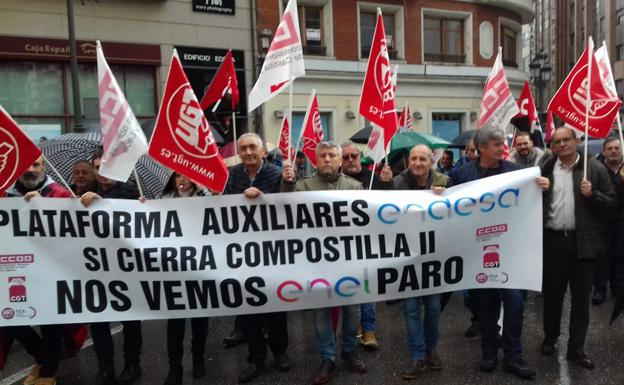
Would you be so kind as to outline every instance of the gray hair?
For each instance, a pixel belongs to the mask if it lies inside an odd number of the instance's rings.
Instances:
[[[348,140],[340,144],[341,149],[345,149],[345,148],[353,146],[354,147],[358,150],[358,153],[361,153],[360,149],[355,142],[351,141],[352,140]]]
[[[486,128],[478,130],[475,135],[474,140],[478,150],[479,145],[487,145],[490,141],[494,141],[507,140],[506,134],[502,129],[494,128]]]
[[[237,146],[240,146],[240,142],[244,139],[247,138],[251,138],[255,139],[258,145],[261,149],[264,148],[264,144],[262,139],[259,135],[255,133],[249,132],[250,133],[245,133],[240,136],[237,141]]]
[[[342,158],[342,148],[335,143],[336,142],[328,141],[323,141],[319,143],[318,144],[315,151],[318,156],[318,154],[320,149],[325,148],[334,148],[337,150],[338,154],[339,157]]]

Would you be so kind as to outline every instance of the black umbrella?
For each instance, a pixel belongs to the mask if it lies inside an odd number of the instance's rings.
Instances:
[[[451,142],[454,148],[456,147],[463,148],[469,138],[475,135],[476,131],[477,130],[466,130],[464,131],[463,131],[456,137]]]
[[[65,134],[55,138],[47,140],[41,145],[41,149],[46,158],[69,184],[71,177],[72,168],[76,161],[81,160],[90,160],[93,154],[102,148],[101,139],[101,134],[94,132],[87,133],[75,133]],[[160,195],[169,176],[170,172],[165,168],[146,155],[143,155],[136,164],[135,168],[140,179],[141,186],[146,197],[149,198],[154,198]],[[131,175],[130,181],[134,183],[134,175]],[[50,176],[56,179],[56,175],[52,174]]]
[[[372,130],[372,126],[367,126],[362,129],[358,131],[351,137],[348,139],[355,143],[365,144],[368,143]]]
[[[544,148],[546,147],[541,130],[536,129],[535,128],[531,134],[531,123],[526,115],[521,117],[515,117],[511,119],[511,123],[515,126],[517,130],[526,132],[530,133],[531,140],[536,147]]]

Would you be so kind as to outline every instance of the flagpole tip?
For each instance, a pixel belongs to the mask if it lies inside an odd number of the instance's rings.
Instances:
[[[382,15],[382,12],[380,7],[377,7],[377,15]]]

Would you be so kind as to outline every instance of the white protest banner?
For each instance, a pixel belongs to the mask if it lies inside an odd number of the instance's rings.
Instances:
[[[283,311],[386,300],[474,288],[516,288],[540,290],[542,274],[542,194],[533,181],[540,171],[534,167],[449,188],[440,196],[427,191],[327,191],[269,194],[250,201],[242,195],[169,199],[149,201],[103,200],[86,209],[77,200],[36,198],[27,203],[17,198],[0,199],[0,326],[208,316]]]

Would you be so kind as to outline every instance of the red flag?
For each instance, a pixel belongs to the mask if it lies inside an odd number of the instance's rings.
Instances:
[[[290,160],[294,159],[294,149],[291,144],[289,147],[289,134],[290,134],[288,118],[284,116],[279,139],[278,146],[282,156],[282,160]]]
[[[533,133],[535,129],[541,130],[539,123],[539,119],[537,111],[532,94],[530,88],[528,80],[526,80],[518,101],[518,107],[520,111],[514,117],[527,117],[530,124],[530,133]]]
[[[185,74],[176,51],[174,50],[163,97],[148,152],[150,156],[164,165],[215,191],[223,192],[228,176],[228,170],[221,157],[210,127]]]
[[[303,141],[303,152],[309,159],[313,167],[317,167],[316,152],[316,147],[323,139],[323,133],[319,107],[314,88],[313,90],[303,123],[302,137]]]
[[[547,124],[545,141],[550,143],[551,138],[554,133],[555,129],[555,126],[552,112],[548,110],[547,115]]]
[[[231,92],[231,107],[234,111],[240,99],[237,80],[232,53],[229,49],[224,59],[207,89],[200,103],[201,106],[204,110],[208,108],[213,104],[224,97],[227,92]]]
[[[593,54],[593,43],[590,39],[588,46],[558,90],[551,101],[547,110],[555,114],[565,123],[580,131],[585,132],[586,113],[588,110],[588,125],[587,132],[590,137],[603,138],[608,136],[619,108],[622,103],[619,99],[613,97],[603,83],[598,65]],[[587,108],[587,96],[589,90],[589,108]],[[591,66],[591,72],[587,70]]]
[[[396,114],[395,101],[395,88],[392,81],[393,75],[391,70],[381,10],[378,7],[377,16],[377,20],[362,91],[359,108],[360,114],[372,122],[383,128],[384,149],[387,149],[392,138],[398,130],[398,119]]]
[[[40,150],[22,131],[17,124],[5,110],[0,105],[0,196],[21,176],[23,172],[29,168],[34,161],[38,159],[41,154]]]
[[[414,127],[413,122],[411,116],[411,111],[409,107],[408,103],[406,100],[405,106],[399,118],[398,125],[399,127],[404,129],[407,130],[414,130]]]

